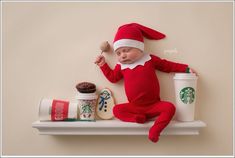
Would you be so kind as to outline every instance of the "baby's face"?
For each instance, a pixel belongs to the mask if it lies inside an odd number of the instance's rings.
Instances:
[[[142,51],[136,48],[130,47],[120,47],[122,48],[118,48],[115,52],[117,54],[118,60],[120,63],[125,64],[131,64],[140,59],[144,54]]]

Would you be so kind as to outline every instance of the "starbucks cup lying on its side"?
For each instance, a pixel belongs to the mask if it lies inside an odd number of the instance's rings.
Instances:
[[[194,120],[194,116],[196,97],[196,91],[197,81],[198,77],[193,73],[176,73],[174,77],[175,94],[176,104],[176,111],[175,118],[180,121],[192,121]]]
[[[72,103],[68,101],[67,101],[52,99],[43,98],[40,102],[39,107],[39,117],[40,121],[69,121],[76,120],[77,118],[77,103]]]
[[[76,97],[77,101],[78,101],[78,105],[80,120],[85,121],[95,121],[95,112],[97,101],[97,96],[95,92],[93,93],[81,93],[79,91]]]

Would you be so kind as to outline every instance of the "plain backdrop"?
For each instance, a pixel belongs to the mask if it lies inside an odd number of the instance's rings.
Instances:
[[[3,155],[130,155],[231,155],[233,151],[233,83],[233,42],[233,16],[232,3],[188,3],[184,2],[178,3],[134,3],[130,2],[126,3],[26,3],[3,3],[2,11],[3,47],[2,55],[3,77],[3,104],[2,109],[3,131]],[[99,44],[107,39],[111,44],[118,26],[132,22],[136,22],[152,28],[164,33],[167,37],[160,41],[145,40],[146,51],[162,58],[177,62],[189,64],[199,74],[195,119],[204,121],[208,126],[202,129],[199,136],[161,136],[159,143],[155,144],[149,141],[147,136],[51,136],[39,135],[37,129],[32,128],[32,123],[38,119],[38,103],[42,97],[54,99],[69,100],[74,100],[76,92],[75,85],[83,81],[93,82],[97,85],[98,91],[106,86],[112,90],[117,103],[121,103],[127,100],[124,92],[123,81],[113,84],[106,80],[99,68],[94,63],[96,56],[100,54]],[[169,74],[156,71],[160,81],[162,100],[174,102],[173,72]],[[107,61],[113,69],[117,61],[114,53],[104,54]]]

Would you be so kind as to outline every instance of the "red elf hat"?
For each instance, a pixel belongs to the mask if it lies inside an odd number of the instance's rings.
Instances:
[[[135,23],[129,23],[131,24],[126,24],[119,27],[114,39],[113,43],[114,51],[121,47],[132,47],[137,48],[143,51],[144,51],[144,37],[151,39],[157,40],[162,39],[166,36],[165,35],[157,31],[142,25]]]

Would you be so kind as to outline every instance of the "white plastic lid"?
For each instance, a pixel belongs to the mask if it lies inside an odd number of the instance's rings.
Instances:
[[[97,99],[97,97],[96,93],[82,93],[78,92],[77,96],[76,94],[76,99],[80,99],[89,100]]]
[[[48,120],[52,119],[50,117],[50,108],[52,105],[53,100],[51,99],[43,98],[40,100],[39,107],[39,119],[42,120]]]
[[[198,78],[195,73],[175,73],[175,75],[173,79],[177,79],[175,80],[180,79],[195,79],[193,80],[197,79],[198,79]]]

